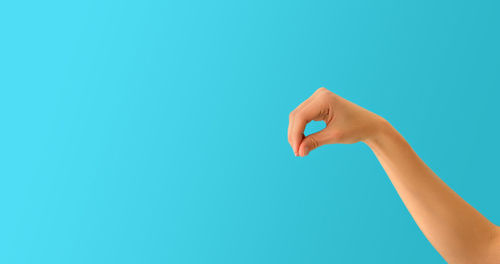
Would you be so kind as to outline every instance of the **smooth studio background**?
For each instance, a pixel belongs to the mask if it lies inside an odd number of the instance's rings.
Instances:
[[[494,222],[500,225],[498,152],[500,81],[499,1],[354,1],[147,1],[5,1],[0,4],[0,263],[186,263],[444,263],[414,223],[370,150],[362,144],[321,147],[306,158],[295,158],[287,142],[288,113],[321,85],[387,118],[405,136],[424,160],[459,194]]]

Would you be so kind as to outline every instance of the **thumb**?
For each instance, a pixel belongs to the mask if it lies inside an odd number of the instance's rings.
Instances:
[[[309,135],[304,138],[301,143],[299,147],[299,156],[304,156],[308,155],[310,151],[316,148],[326,144],[328,143],[330,137],[329,134],[330,134],[328,130],[324,129],[320,131]]]

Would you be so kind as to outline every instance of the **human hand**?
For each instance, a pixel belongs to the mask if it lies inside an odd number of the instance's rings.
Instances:
[[[288,140],[296,156],[306,156],[312,150],[322,145],[339,143],[344,144],[350,144],[362,141],[366,142],[374,137],[375,135],[386,122],[383,118],[341,97],[322,87],[315,91],[312,96],[299,105],[296,109],[291,112],[289,117]],[[323,130],[306,136],[304,134],[305,126],[312,120],[325,122],[326,126]]]

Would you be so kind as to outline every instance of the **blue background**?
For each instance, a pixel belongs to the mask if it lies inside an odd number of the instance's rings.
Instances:
[[[500,79],[499,1],[363,1],[145,1],[1,1],[0,6],[0,263],[415,263],[444,263],[415,225],[371,151],[364,144],[324,146],[304,158],[295,158],[287,142],[288,113],[322,86],[387,118],[404,135],[424,160],[458,193],[495,223],[500,224],[498,154]],[[307,131],[321,128],[317,123]]]

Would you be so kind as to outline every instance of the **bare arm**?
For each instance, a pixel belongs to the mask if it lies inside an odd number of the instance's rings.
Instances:
[[[386,123],[380,125],[380,131],[371,138],[366,139],[365,143],[371,148],[382,165],[401,198],[419,227],[427,238],[440,254],[450,263],[500,263],[500,244],[498,244],[498,228],[489,221],[453,191],[422,161],[405,140],[393,127]]]
[[[321,88],[290,114],[289,141],[297,156],[305,156],[313,149],[325,144],[364,142],[370,147],[382,165],[402,200],[419,227],[430,242],[448,263],[500,263],[500,229],[489,221],[453,191],[423,162],[406,141],[386,120],[332,93],[324,88]],[[306,124],[312,120],[323,120],[328,124],[326,128],[319,132],[305,137],[303,133]]]

